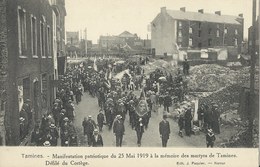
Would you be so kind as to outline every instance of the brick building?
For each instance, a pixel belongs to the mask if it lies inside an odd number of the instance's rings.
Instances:
[[[54,86],[52,84],[55,78],[55,67],[54,63],[57,58],[57,50],[54,42],[58,40],[55,36],[57,25],[54,21],[55,12],[52,3],[55,1],[41,0],[25,0],[21,1],[13,0],[2,0],[0,3],[1,22],[0,27],[1,38],[0,36],[0,54],[1,74],[0,78],[1,86],[1,94],[0,98],[1,102],[1,116],[0,120],[4,119],[4,124],[0,124],[1,134],[4,145],[17,145],[24,144],[24,137],[21,138],[19,121],[21,108],[25,100],[29,99],[33,114],[32,120],[27,120],[29,127],[33,128],[34,124],[40,121],[43,114],[49,110],[53,102],[55,95]],[[30,131],[28,131],[26,135],[30,133]]]
[[[107,52],[111,50],[115,51],[115,50],[119,51],[123,51],[124,49],[122,48],[129,47],[130,49],[132,54],[142,53],[143,52],[150,49],[151,47],[151,41],[147,39],[139,39],[141,38],[136,35],[138,34],[133,34],[127,31],[125,31],[120,34],[116,36],[100,36],[99,41],[98,39],[99,46],[101,51],[107,51]]]
[[[240,50],[241,45],[243,38],[243,30],[244,22],[243,15],[235,16],[222,15],[220,11],[215,12],[215,14],[204,13],[203,8],[197,12],[188,12],[185,8],[181,8],[179,11],[175,10],[167,10],[166,7],[162,7],[161,11],[151,23],[151,46],[155,51],[156,55],[170,54],[174,54],[178,48],[183,49],[202,49],[218,47],[227,47],[229,46],[234,47]]]

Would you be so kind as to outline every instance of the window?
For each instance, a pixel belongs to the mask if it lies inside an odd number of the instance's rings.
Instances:
[[[212,29],[210,27],[208,30],[208,34],[210,35],[212,31]]]
[[[179,31],[178,33],[178,37],[182,37],[182,31]]]
[[[40,46],[41,50],[41,56],[44,57],[45,57],[45,32],[44,27],[45,27],[43,22],[40,22],[40,34],[41,48]]]
[[[199,29],[201,28],[201,22],[198,23]]]
[[[24,10],[19,7],[18,8],[18,31],[19,47],[19,52],[20,56],[24,56],[27,48],[27,41],[26,36],[27,38],[26,27],[26,15],[25,10]]]
[[[42,83],[41,87],[42,85],[41,89],[42,87],[41,93],[42,91],[42,105],[45,109],[47,106],[47,94],[48,90],[47,83],[47,74],[42,74]]]
[[[220,35],[220,33],[218,29],[216,32],[216,37],[219,37]]]
[[[189,46],[192,46],[193,40],[192,38],[189,38]]]
[[[178,42],[181,43],[182,41],[182,37],[178,37]]]
[[[199,30],[198,33],[198,37],[201,37],[201,30]]]
[[[235,35],[239,34],[238,33],[238,30],[236,28],[235,30]]]
[[[46,48],[48,56],[49,57],[51,57],[51,31],[50,33],[51,29],[50,31],[50,26],[47,26],[46,40],[46,44],[47,50]]]
[[[37,26],[36,17],[32,16],[31,17],[31,44],[32,54],[33,56],[37,56]]]
[[[235,37],[234,42],[234,46],[237,46],[238,45],[238,41]]]
[[[189,31],[189,33],[192,34],[193,30],[190,26]]]
[[[208,46],[212,46],[212,39],[208,39]]]
[[[182,28],[182,22],[180,20],[178,26],[179,24],[179,28]]]
[[[228,29],[227,26],[224,30],[224,33],[227,34],[228,33]]]

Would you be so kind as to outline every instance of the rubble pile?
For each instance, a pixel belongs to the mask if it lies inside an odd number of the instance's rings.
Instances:
[[[221,89],[221,88],[235,84],[242,84],[249,80],[249,68],[247,67],[243,68],[239,70],[232,70],[229,68],[214,64],[202,64],[204,65],[200,65],[192,67],[190,71],[189,82],[188,84],[189,90],[194,91],[205,91],[212,92]]]
[[[220,144],[221,147],[234,147],[232,148],[241,147],[247,147],[248,145],[248,122],[243,122],[241,126],[239,126],[238,132],[234,135],[226,142]],[[259,136],[258,125],[254,125],[253,134],[253,148],[258,148],[259,146],[259,142],[258,138]]]
[[[167,72],[173,74],[177,72],[177,66],[175,69],[171,64],[171,63],[164,60],[155,60],[157,61],[150,62],[143,67],[143,68],[145,71],[145,75],[148,75],[153,72],[157,69],[159,69]]]
[[[240,88],[238,84],[223,88],[219,90],[205,97],[200,98],[199,102],[199,106],[201,104],[206,104],[210,106],[211,106],[212,103],[214,103],[218,105],[219,111],[220,113],[224,113],[227,111],[233,111],[238,109],[239,105],[238,106],[239,100],[239,94]]]

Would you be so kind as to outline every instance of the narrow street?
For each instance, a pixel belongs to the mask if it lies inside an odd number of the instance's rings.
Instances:
[[[84,93],[82,100],[78,105],[75,105],[76,116],[75,119],[74,124],[78,132],[79,140],[79,146],[87,146],[87,141],[83,134],[83,130],[82,123],[83,119],[89,115],[91,115],[93,120],[96,122],[96,120],[99,109],[97,102],[97,98],[94,98],[88,95],[88,93]],[[177,122],[175,122],[170,118],[168,118],[171,128],[171,133],[170,138],[168,142],[168,147],[205,147],[205,138],[204,134],[196,135],[198,136],[193,135],[189,137],[184,136],[182,139],[178,134],[178,126]],[[159,123],[162,119],[163,111],[163,107],[160,107],[158,113],[152,113],[152,116],[150,120],[148,129],[144,133],[142,139],[142,147],[161,147],[161,140],[159,134]],[[129,118],[127,113],[125,124],[125,134],[123,140],[123,147],[137,147],[136,140],[137,142],[136,134],[135,130],[132,130],[129,124]],[[111,130],[110,132],[105,124],[101,133],[104,143],[104,147],[115,147],[115,137]]]

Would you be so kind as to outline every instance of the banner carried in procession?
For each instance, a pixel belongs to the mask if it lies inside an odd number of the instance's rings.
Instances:
[[[146,96],[144,91],[143,89],[140,96],[140,100],[137,106],[136,110],[136,114],[140,117],[142,117],[146,115],[149,111],[148,105],[146,100]]]
[[[136,114],[140,117],[142,117],[146,115],[149,111],[148,106],[146,100],[140,100],[138,106],[137,104]]]

